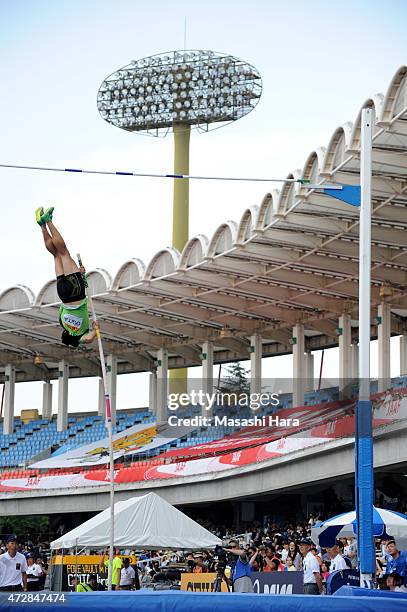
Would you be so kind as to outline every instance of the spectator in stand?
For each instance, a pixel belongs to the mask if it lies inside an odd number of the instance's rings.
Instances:
[[[289,555],[288,555],[291,559],[295,568],[296,571],[301,571],[302,567],[302,557],[297,543],[293,540],[291,540],[289,544]]]
[[[341,570],[349,569],[349,567],[341,553],[343,550],[343,544],[340,540],[336,540],[335,544],[331,547],[326,547],[327,551],[331,560],[330,565],[330,572]]]
[[[205,565],[205,561],[203,555],[196,555],[194,559],[195,565],[193,569],[193,573],[207,573],[208,571],[208,567],[206,563]]]
[[[341,538],[344,546],[343,553],[345,560],[350,568],[355,568],[357,564],[357,551],[356,547],[355,540],[351,538]]]
[[[304,594],[317,595],[322,594],[323,590],[322,580],[320,572],[320,566],[315,556],[311,551],[312,544],[309,539],[301,539],[299,543],[300,552],[303,558],[304,584]]]
[[[322,562],[320,555],[319,556],[317,548],[313,546],[311,549],[312,554],[314,555],[317,560],[319,564],[320,566]]]
[[[281,553],[277,550],[279,549],[275,549],[273,556],[272,555],[272,560],[276,562],[277,564],[277,571],[283,571],[284,567],[284,565],[281,560]]]
[[[323,561],[321,565],[321,572],[322,580],[325,585],[326,581],[326,580],[330,573],[330,562],[328,561]]]
[[[315,525],[315,524],[317,521],[313,514],[310,514],[308,522],[309,529],[310,528]]]
[[[140,581],[141,588],[143,588],[149,586],[152,582],[152,578],[150,574],[150,570],[144,563],[140,569],[141,576]]]
[[[154,582],[154,578],[159,572],[160,574],[160,564],[158,560],[152,560],[150,564],[150,574]]]
[[[389,540],[387,544],[387,554],[385,558],[386,564],[386,575],[395,573],[402,577],[405,585],[407,585],[407,551],[400,551],[397,549],[395,540]]]
[[[272,572],[277,571],[282,571],[280,567],[280,565],[278,559],[272,559],[271,562],[271,566],[269,570],[270,571]],[[264,571],[266,571],[265,568]]]
[[[203,551],[202,555],[203,559],[203,565],[205,569],[204,571],[209,572],[211,571],[212,563],[212,559],[211,559],[209,554],[208,551]]]
[[[387,536],[383,538],[380,541],[381,558],[384,559],[385,559],[387,552],[387,546],[388,542],[392,539]]]
[[[41,590],[44,588],[46,577],[48,572],[46,567],[43,561],[39,556],[36,560],[36,564],[40,567],[41,571],[41,574],[39,578],[39,590]]]
[[[288,556],[284,567],[284,571],[296,571],[295,567],[292,560],[290,556]]]
[[[263,552],[263,571],[265,572],[276,571],[276,559],[273,551],[271,547],[269,545]],[[277,560],[277,569],[279,564]]]
[[[288,541],[284,541],[283,543],[283,547],[281,551],[281,560],[283,564],[286,563],[287,558],[289,554],[289,543]]]
[[[25,556],[21,553],[17,551],[17,536],[13,535],[10,535],[7,540],[7,551],[0,556],[0,591],[10,591],[14,592],[27,591],[27,576],[26,574],[27,564]]]
[[[123,558],[123,566],[121,569],[119,590],[133,590],[135,585],[135,570],[131,567],[129,558]]]
[[[407,593],[407,587],[403,585],[403,579],[400,575],[396,573],[393,573],[386,576],[386,588],[391,591],[398,592]]]
[[[28,555],[27,560],[27,568],[26,572],[27,576],[27,591],[39,591],[40,579],[42,575],[42,570],[41,566],[35,563],[34,559],[32,555]]]
[[[263,557],[258,551],[255,546],[250,546],[248,549],[248,553],[250,557],[250,561],[252,568],[254,572],[259,572],[263,571]]]

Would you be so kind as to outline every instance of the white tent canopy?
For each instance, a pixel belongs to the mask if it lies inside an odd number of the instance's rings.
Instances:
[[[118,547],[135,547],[145,549],[189,549],[212,548],[222,544],[221,540],[160,497],[152,492],[142,496],[115,503],[114,545]],[[77,547],[91,547],[96,548],[109,546],[110,540],[110,507],[51,543],[51,549],[67,549]]]

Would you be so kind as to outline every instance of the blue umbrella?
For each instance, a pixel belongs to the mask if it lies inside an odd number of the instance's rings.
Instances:
[[[357,526],[356,511],[351,511],[336,516],[319,523],[312,527],[311,532],[311,536],[313,541],[323,547],[331,546],[335,543],[335,539],[339,537],[354,538],[357,533]],[[381,538],[390,537],[399,542],[407,537],[407,516],[397,512],[373,507],[373,533],[374,537]]]

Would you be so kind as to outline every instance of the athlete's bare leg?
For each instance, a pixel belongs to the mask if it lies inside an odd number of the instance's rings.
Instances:
[[[55,257],[57,256],[58,252],[58,251],[53,242],[52,236],[50,234],[47,229],[47,227],[44,223],[41,227],[43,237],[46,249]]]
[[[64,275],[64,270],[62,260],[54,244],[52,237],[49,233],[45,224],[41,226],[41,228],[43,237],[46,248],[54,257],[55,273],[56,276]]]
[[[59,232],[51,220],[46,224],[50,233],[53,246],[56,250],[56,254],[60,260],[63,268],[62,274],[66,275],[80,271],[78,266],[71,256],[69,252],[65,242],[62,236]]]

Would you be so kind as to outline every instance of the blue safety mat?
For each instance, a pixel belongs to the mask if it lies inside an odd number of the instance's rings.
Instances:
[[[403,598],[405,601],[407,598],[407,593],[394,592],[383,590],[371,590],[364,588],[357,587],[353,587],[348,585],[342,585],[332,596],[354,596],[361,597],[359,596],[381,598],[385,597],[390,598]]]
[[[122,592],[109,592],[65,593],[65,601],[43,603],[8,601],[9,594],[1,593],[0,610],[6,612],[15,612],[19,608],[30,609],[34,612],[137,612],[148,610],[148,612],[192,612],[212,612],[217,609],[226,612],[314,612],[316,610],[328,610],[332,612],[397,612],[406,612],[406,602],[404,597],[400,597],[344,596],[340,597],[330,596],[278,595],[223,593],[194,593],[174,591],[158,591]]]

